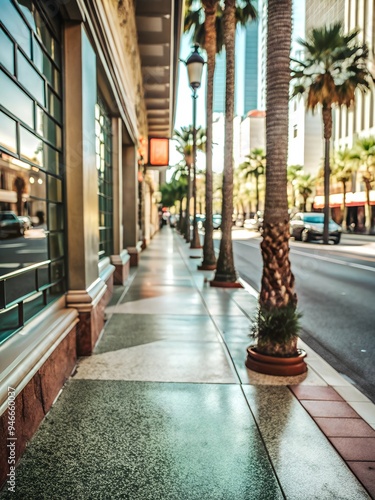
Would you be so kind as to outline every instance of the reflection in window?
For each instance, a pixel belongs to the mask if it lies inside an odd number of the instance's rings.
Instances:
[[[21,157],[34,163],[41,166],[43,165],[43,144],[41,140],[37,137],[22,127],[20,127],[20,145],[21,143],[20,151]]]
[[[110,256],[113,252],[113,200],[112,177],[112,147],[111,120],[103,100],[99,98],[95,109],[96,153],[96,163],[98,174],[99,217],[99,258]]]
[[[26,24],[16,8],[13,4],[11,0],[2,0],[1,5],[1,21],[12,35],[16,41],[22,48],[25,52],[28,57],[31,57],[31,34],[30,30]]]
[[[0,70],[0,104],[6,108],[14,115],[30,127],[34,127],[34,103],[16,84],[13,80]]]
[[[18,79],[23,86],[28,89],[31,94],[44,106],[45,104],[45,87],[44,80],[34,68],[22,54],[19,50],[17,55],[18,67]]]
[[[16,122],[0,111],[0,132],[1,130],[0,139],[0,145],[7,149],[9,151],[14,153],[17,151],[16,128]]]
[[[5,44],[12,60],[14,56],[14,46],[18,43],[17,60],[18,71],[14,72],[8,56],[0,55],[0,61],[5,69],[16,76],[12,79],[0,67],[0,102],[4,111],[0,111],[0,171],[1,175],[0,212],[10,214],[8,227],[2,226],[0,233],[0,278],[7,274],[5,295],[0,289],[0,343],[18,328],[17,309],[9,307],[26,299],[27,294],[32,294],[24,304],[25,322],[29,319],[50,301],[64,293],[64,227],[62,137],[60,52],[59,36],[55,30],[61,22],[58,15],[54,16],[53,25],[37,11],[35,3],[30,0],[23,0],[22,4],[8,0],[1,0],[0,29],[1,48]],[[11,272],[21,269],[27,273],[15,276]],[[28,270],[31,265],[37,268]]]
[[[0,63],[3,64],[6,69],[12,74],[14,74],[14,45],[13,43],[2,29],[0,29]]]

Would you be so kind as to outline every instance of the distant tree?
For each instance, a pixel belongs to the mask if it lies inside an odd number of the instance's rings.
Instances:
[[[337,151],[334,155],[332,162],[332,173],[335,178],[338,182],[342,184],[343,190],[343,199],[342,208],[343,218],[342,225],[344,229],[347,229],[347,213],[346,200],[347,186],[348,182],[352,179],[353,173],[355,169],[355,159],[351,150],[347,148]]]
[[[307,94],[307,107],[313,110],[322,105],[322,114],[324,131],[325,149],[324,176],[324,223],[323,240],[325,244],[329,244],[329,233],[328,229],[329,219],[330,167],[330,141],[332,134],[332,110],[334,106],[350,106],[354,103],[356,89],[365,93],[373,79],[368,67],[368,47],[364,44],[359,45],[355,42],[360,31],[356,30],[344,35],[341,22],[332,25],[311,30],[306,40],[299,39],[299,42],[305,50],[304,58],[300,60],[291,59],[295,65],[292,72],[292,77],[296,80],[293,95]]]
[[[303,200],[303,211],[306,212],[307,210],[307,200],[309,196],[313,193],[313,190],[315,186],[315,179],[311,178],[311,174],[300,174],[296,179],[295,183],[298,191],[301,196],[302,196]]]
[[[265,175],[266,161],[266,156],[265,151],[261,148],[253,148],[247,157],[247,161],[243,162],[240,166],[240,168],[244,174],[248,177],[252,177],[255,179],[256,193],[256,212],[260,211],[259,210],[259,179]]]
[[[360,138],[356,143],[354,150],[359,161],[361,170],[362,180],[365,184],[366,196],[366,230],[371,235],[374,231],[374,222],[373,209],[370,202],[370,192],[372,189],[375,178],[375,137]]]
[[[291,194],[292,192],[292,197],[291,204],[292,208],[296,206],[295,187],[295,183],[298,176],[301,173],[303,169],[304,168],[300,165],[288,165],[287,170],[287,180],[290,186]]]
[[[187,192],[186,215],[188,215],[191,196],[191,167],[193,163],[193,126],[181,127],[181,130],[174,130],[173,139],[177,142],[176,149],[182,156],[186,166],[187,178],[186,180],[187,184]],[[197,150],[205,152],[206,136],[206,132],[202,127],[198,127],[196,133],[196,144]],[[190,240],[190,225],[184,220],[180,219],[179,224],[185,228],[185,236],[188,242]]]

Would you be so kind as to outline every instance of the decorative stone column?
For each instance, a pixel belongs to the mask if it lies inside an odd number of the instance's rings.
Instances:
[[[128,279],[130,264],[130,257],[128,251],[123,248],[123,188],[122,153],[122,122],[120,118],[112,118],[112,150],[113,194],[113,237],[114,253],[111,257],[111,263],[115,266],[114,277],[114,285],[124,285]]]
[[[138,206],[138,164],[137,160],[136,147],[133,145],[128,146],[124,145],[122,150],[123,156],[122,166],[123,180],[123,247],[126,248],[130,256],[130,266],[137,266],[139,262],[139,256],[142,250],[142,241],[139,241]]]
[[[104,325],[104,310],[107,286],[99,277],[98,264],[99,233],[98,226],[98,182],[95,152],[95,105],[97,101],[96,74],[96,57],[82,23],[67,25],[65,31],[65,95],[66,190],[68,267],[67,271],[68,281],[67,306],[77,308],[79,316],[77,339],[77,355],[90,355]]]

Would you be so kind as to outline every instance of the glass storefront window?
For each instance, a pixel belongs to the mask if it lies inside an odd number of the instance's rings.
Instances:
[[[58,32],[59,16],[54,16],[53,26],[32,0],[24,0],[20,3],[4,0],[1,4],[0,27],[0,47],[7,47],[7,56],[0,51],[0,177],[1,181],[0,200],[0,343],[21,326],[17,318],[18,304],[24,303],[24,321],[28,320],[50,301],[60,296],[65,290],[64,224],[62,119],[61,90],[61,46]],[[17,275],[12,275],[13,271],[22,271]],[[7,275],[6,282],[1,280]]]
[[[99,218],[99,259],[113,254],[113,198],[112,175],[112,141],[111,118],[103,100],[99,96],[95,111],[96,151],[96,165],[98,173]]]
[[[12,74],[14,74],[14,44],[2,29],[0,29],[0,63]]]

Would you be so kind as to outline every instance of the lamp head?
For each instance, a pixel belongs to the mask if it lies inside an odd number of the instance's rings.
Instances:
[[[189,84],[194,90],[200,87],[204,62],[204,60],[198,51],[199,45],[195,43],[194,50],[189,57],[185,63],[187,67],[188,72]]]

